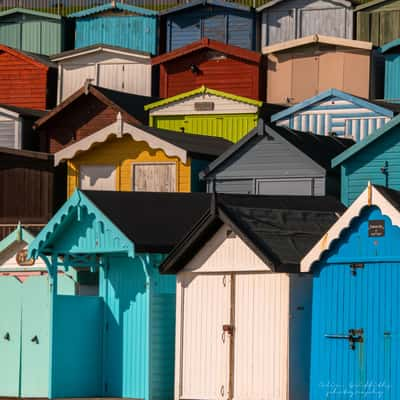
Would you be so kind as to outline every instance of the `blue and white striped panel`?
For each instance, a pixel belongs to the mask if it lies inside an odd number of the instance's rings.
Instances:
[[[377,129],[381,128],[384,125],[391,119],[387,117],[372,117],[370,118],[354,118],[346,120],[345,129],[347,135],[352,136],[355,141],[359,141],[363,139]]]
[[[333,133],[339,136],[352,136],[356,140],[360,140],[366,135],[370,134],[374,129],[378,128],[388,121],[390,118],[381,116],[371,109],[359,107],[353,103],[349,101],[336,98],[329,99],[331,100],[321,102],[309,108],[294,114],[283,120],[277,121],[277,125],[289,127],[296,130],[323,135],[328,135]],[[355,121],[350,123],[347,121]]]

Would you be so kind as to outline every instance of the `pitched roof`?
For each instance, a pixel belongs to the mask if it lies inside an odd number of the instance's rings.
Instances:
[[[60,162],[74,158],[80,153],[88,151],[95,145],[106,142],[111,137],[123,138],[121,137],[128,135],[135,141],[145,141],[151,148],[163,150],[165,154],[171,157],[177,157],[186,163],[188,154],[202,158],[211,159],[217,157],[233,144],[230,141],[220,138],[205,135],[185,134],[178,132],[149,127],[144,125],[136,126],[124,123],[120,114],[118,114],[116,121],[108,126],[66,147],[55,154],[55,165],[57,166]]]
[[[108,52],[114,54],[121,54],[130,56],[137,57],[144,59],[151,59],[151,54],[147,52],[140,51],[106,44],[95,44],[92,45],[75,49],[66,51],[50,56],[50,59],[55,62],[61,61],[65,59],[69,59],[78,57],[89,54],[100,52]]]
[[[223,224],[227,224],[273,271],[286,272],[298,272],[301,259],[320,237],[322,233],[332,225],[338,218],[337,213],[344,211],[344,206],[337,200],[332,197],[278,196],[218,194],[206,215],[192,227],[169,254],[160,267],[161,273],[178,273],[188,263]]]
[[[27,230],[23,228],[21,224],[19,223],[14,231],[13,231],[8,235],[0,241],[0,253],[4,251],[12,245],[17,242],[22,242],[22,241],[28,244],[30,243],[34,240],[34,236]]]
[[[313,266],[320,261],[335,241],[339,240],[344,230],[349,228],[354,218],[358,217],[367,206],[377,206],[383,214],[389,217],[394,225],[400,226],[400,193],[395,190],[376,185],[369,184],[355,201],[350,206],[340,218],[320,237],[320,239],[301,260],[301,272],[310,272]]]
[[[161,55],[157,56],[152,59],[152,64],[157,65],[186,55],[199,50],[204,49],[211,49],[229,55],[233,57],[244,59],[250,61],[254,63],[260,63],[262,59],[262,55],[260,53],[235,46],[230,45],[220,42],[206,38],[200,40],[183,47]]]
[[[363,98],[346,93],[337,89],[329,89],[299,103],[292,106],[282,111],[277,113],[271,117],[271,121],[275,122],[314,105],[316,103],[318,103],[331,97],[337,97],[341,99],[346,100],[364,108],[370,109],[374,111],[379,114],[384,115],[388,117],[393,117],[393,113],[391,109],[384,108],[376,103],[363,99]]]
[[[255,10],[258,12],[260,12],[264,10],[286,1],[287,0],[272,0],[260,6]],[[352,7],[352,3],[351,1],[341,0],[335,0],[334,3],[344,5],[342,6],[348,7]]]
[[[399,47],[400,45],[400,38],[398,38],[380,47],[380,52],[384,54],[385,53],[389,52]]]
[[[16,7],[18,8],[13,8],[0,12],[0,18],[4,16],[10,15],[18,13],[31,15],[50,19],[56,19],[61,21],[62,17],[56,14],[51,13],[47,13],[29,9],[21,8]]]
[[[183,10],[189,9],[193,7],[210,5],[228,8],[238,10],[251,12],[252,8],[247,6],[232,2],[225,1],[221,0],[193,0],[186,3],[177,6],[172,8],[167,9],[159,13],[161,16],[179,12]]]
[[[35,159],[42,160],[47,160],[52,161],[54,158],[52,154],[46,153],[27,150],[25,150],[13,149],[4,147],[0,147],[0,154],[14,156],[18,157]]]
[[[145,110],[151,110],[160,107],[192,97],[201,94],[209,94],[228,99],[260,107],[263,105],[263,102],[248,98],[240,96],[217,90],[208,88],[204,85],[196,89],[186,92],[149,104],[144,107]]]
[[[385,3],[388,3],[394,1],[392,0],[371,0],[373,1],[368,1],[364,3],[357,6],[354,10],[354,12],[356,12],[369,8]]]
[[[115,10],[126,11],[137,14],[141,15],[150,16],[157,16],[159,12],[152,10],[148,9],[130,5],[119,2],[111,1],[110,3],[87,9],[74,13],[68,15],[67,18],[79,18],[88,16],[110,10]]]
[[[91,94],[107,104],[115,107],[124,115],[129,117],[130,122],[140,124],[147,123],[147,114],[144,109],[144,106],[157,100],[159,98],[121,92],[89,84],[85,84],[82,88],[77,91],[63,101],[57,106],[37,121],[35,122],[34,126],[38,127],[43,125],[53,117],[61,112],[81,96]]]
[[[302,152],[314,162],[327,171],[331,171],[331,160],[337,155],[354,144],[353,139],[340,138],[333,136],[325,136],[304,132],[300,132],[292,130],[290,128],[273,125],[264,124],[263,120],[259,120],[258,126],[250,132],[239,141],[231,147],[219,157],[208,165],[206,169],[200,173],[200,178],[205,178],[221,166],[234,155],[242,151],[246,151],[250,142],[258,139],[263,136],[274,136],[278,135],[290,144]]]
[[[5,109],[17,114],[23,117],[34,118],[39,118],[45,115],[46,115],[47,111],[32,109],[14,106],[6,104],[0,104],[0,109]]]
[[[47,56],[30,52],[24,51],[7,46],[3,44],[0,44],[0,51],[3,51],[23,60],[38,67],[47,69],[50,68],[57,68],[56,64],[52,63]]]
[[[283,51],[297,47],[318,43],[335,46],[347,47],[350,48],[368,50],[372,50],[373,44],[370,42],[361,41],[321,35],[317,34],[301,38],[278,43],[268,46],[262,48],[262,54],[269,54],[278,52]]]
[[[397,126],[400,122],[400,115],[398,115],[385,124],[382,128],[378,129],[368,136],[367,136],[362,140],[358,142],[353,146],[345,151],[341,154],[340,154],[332,160],[332,167],[335,167],[342,163],[373,143],[388,132],[393,128]]]

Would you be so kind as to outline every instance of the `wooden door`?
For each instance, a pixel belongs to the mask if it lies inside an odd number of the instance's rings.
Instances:
[[[21,347],[20,343],[21,325],[21,296],[22,284],[15,277],[7,276],[1,276],[0,279],[0,373],[0,397],[18,397],[20,394],[20,357]]]
[[[176,163],[145,163],[141,164],[133,164],[133,191],[158,192],[175,192],[177,188],[176,181]]]
[[[231,324],[231,275],[218,275],[185,273],[182,277],[182,285],[185,289],[183,295],[180,314],[181,318],[181,342],[179,368],[180,379],[179,397],[183,399],[193,399],[204,400],[213,399],[220,400],[229,399],[229,379],[230,345],[231,337],[224,327]]]
[[[304,56],[300,55],[294,55],[292,62],[292,67],[291,96],[290,101],[293,103],[297,103],[314,96],[318,93],[318,84],[319,62],[318,56],[311,54],[309,55],[305,54]]]
[[[116,190],[116,175],[115,166],[111,165],[81,165],[79,170],[80,172],[80,183],[79,187],[84,190]]]
[[[266,32],[265,33],[265,37],[263,45],[269,46],[273,44],[295,39],[295,22],[294,14],[293,10],[280,10],[278,11],[269,11],[265,13],[265,19],[264,24]]]

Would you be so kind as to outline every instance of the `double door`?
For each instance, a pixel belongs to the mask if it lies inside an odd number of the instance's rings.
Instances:
[[[235,399],[239,400],[277,398],[287,385],[286,362],[284,355],[288,345],[286,337],[282,337],[281,330],[286,328],[285,317],[288,305],[285,294],[287,279],[279,274],[201,274],[185,273],[182,282],[183,291],[181,301],[181,320],[178,321],[181,339],[178,364],[179,383],[176,391],[180,399]]]
[[[311,399],[348,400],[394,400],[400,398],[400,363],[398,359],[400,348],[400,306],[398,290],[398,282],[400,282],[400,265],[393,263],[371,264],[356,263],[344,265],[334,265],[323,268],[319,275],[314,280],[311,385]]]

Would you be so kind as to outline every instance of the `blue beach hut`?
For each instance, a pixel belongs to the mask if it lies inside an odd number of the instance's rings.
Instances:
[[[399,76],[400,70],[400,38],[392,41],[382,46],[380,50],[383,55],[385,62],[385,68],[384,91],[384,98],[390,101],[396,102],[400,102],[400,80]]]
[[[117,397],[141,399],[172,399],[174,378],[175,278],[160,275],[157,268],[166,255],[183,235],[205,212],[209,205],[209,195],[202,193],[141,193],[94,191],[81,191],[77,190],[49,222],[29,247],[29,257],[41,258],[46,262],[49,272],[51,294],[49,304],[50,314],[49,383],[48,398],[77,397]],[[57,276],[54,271],[59,267],[88,267],[99,272],[99,296],[65,296],[57,292]]]
[[[299,131],[310,132],[321,135],[331,135],[352,137],[356,141],[361,140],[375,130],[381,127],[392,118],[400,111],[400,107],[393,104],[382,102],[378,104],[344,92],[337,89],[329,89],[315,96],[301,102],[275,114],[271,117],[271,121],[276,123],[279,126],[285,126]]]
[[[400,365],[398,358],[400,347],[400,312],[399,293],[400,271],[400,192],[380,186],[369,185],[365,190],[301,261],[301,272],[313,273],[313,300],[311,346],[310,400],[331,399],[373,399],[396,400],[400,398]]]
[[[113,2],[68,15],[68,17],[75,19],[75,48],[80,48],[98,44],[104,44],[156,54],[158,49],[158,44],[157,40],[158,32],[158,22],[157,18],[158,12],[151,10],[113,1]]]

